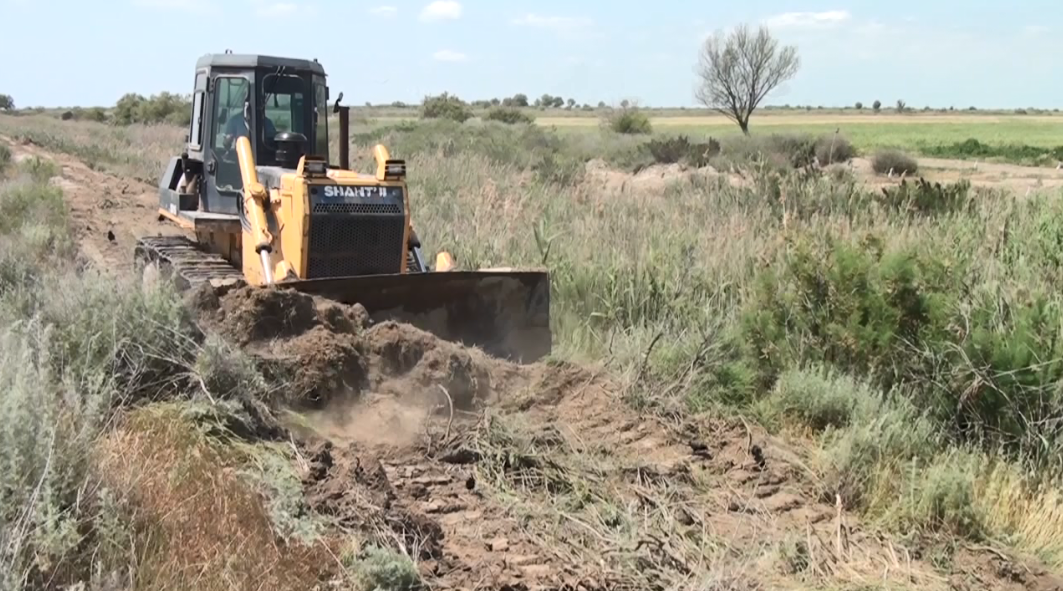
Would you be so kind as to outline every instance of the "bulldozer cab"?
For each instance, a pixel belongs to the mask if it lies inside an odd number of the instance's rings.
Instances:
[[[202,162],[205,182],[200,195],[204,211],[236,215],[243,186],[235,149],[237,137],[246,136],[250,141],[257,166],[294,169],[303,153],[329,159],[328,90],[324,69],[317,61],[265,56],[224,53],[205,56],[197,62],[193,110],[186,148],[189,160]]]

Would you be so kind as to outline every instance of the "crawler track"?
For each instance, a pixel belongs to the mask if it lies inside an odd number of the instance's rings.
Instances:
[[[134,265],[143,273],[149,266],[158,268],[160,274],[177,280],[179,286],[183,288],[194,288],[207,283],[217,286],[224,285],[240,285],[245,283],[242,273],[219,255],[205,251],[188,238],[183,236],[156,236],[139,238],[134,249]]]

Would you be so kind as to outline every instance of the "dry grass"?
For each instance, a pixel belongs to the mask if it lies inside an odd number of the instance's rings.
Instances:
[[[238,476],[241,465],[238,455],[211,440],[194,424],[185,418],[178,407],[154,407],[130,413],[119,427],[97,445],[98,465],[112,489],[122,491],[136,519],[135,557],[132,566],[136,574],[134,588],[155,591],[193,589],[211,590],[264,589],[306,591],[325,579],[338,577],[341,570],[334,552],[323,542],[308,547],[296,542],[286,545],[274,532],[270,517],[260,495]]]
[[[710,468],[689,473],[681,465],[671,469],[634,454],[636,449],[598,444],[572,424],[555,431],[544,425],[522,424],[514,417],[493,416],[483,422],[474,447],[487,459],[478,466],[478,477],[507,508],[525,536],[569,564],[585,566],[581,573],[594,572],[590,580],[605,582],[619,589],[769,589],[852,588],[883,582],[897,589],[946,589],[946,580],[928,569],[899,560],[888,545],[874,539],[840,542],[829,530],[789,515],[754,510],[742,511],[734,508],[754,501],[750,491],[730,489],[734,483]]]
[[[1063,537],[1059,536],[1063,529],[1063,493],[1058,486],[1046,485],[1031,485],[1028,476],[1021,474],[1015,467],[990,456],[975,456],[974,461],[978,466],[978,475],[974,488],[976,509],[991,532],[1007,532],[1010,543],[1027,552],[1034,554],[1056,569],[1063,569]]]

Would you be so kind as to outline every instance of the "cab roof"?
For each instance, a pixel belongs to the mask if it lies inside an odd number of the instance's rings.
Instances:
[[[274,68],[281,66],[295,70],[310,71],[317,74],[325,75],[324,67],[316,59],[312,60],[252,54],[242,54],[224,53],[222,54],[207,54],[199,58],[196,63],[196,69],[213,67],[255,68],[259,67]]]

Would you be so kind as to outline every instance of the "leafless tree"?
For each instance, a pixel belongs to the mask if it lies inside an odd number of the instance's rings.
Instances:
[[[704,42],[701,52],[697,72],[700,84],[695,93],[697,100],[706,106],[720,112],[737,123],[745,134],[749,135],[749,118],[766,96],[781,83],[793,77],[799,68],[800,62],[795,46],[787,46],[780,49],[779,44],[766,27],[761,26],[754,34],[747,25],[741,25],[728,34],[717,32]]]

